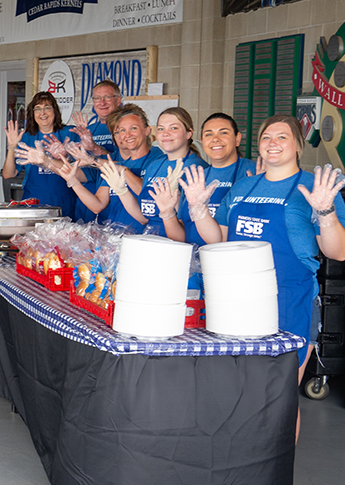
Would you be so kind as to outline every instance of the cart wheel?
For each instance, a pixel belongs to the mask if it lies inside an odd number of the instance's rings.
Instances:
[[[330,390],[329,386],[327,382],[320,386],[321,382],[322,381],[318,378],[312,378],[305,384],[305,388],[304,389],[307,396],[311,399],[317,400],[321,400],[325,399],[328,395],[330,391]]]

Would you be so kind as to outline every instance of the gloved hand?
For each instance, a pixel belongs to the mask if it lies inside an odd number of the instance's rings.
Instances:
[[[124,195],[128,190],[125,179],[125,167],[119,172],[116,166],[108,155],[108,162],[105,162],[100,169],[102,173],[101,172],[101,176],[115,192],[119,196]]]
[[[178,186],[178,182],[183,172],[183,163],[182,158],[178,158],[176,162],[176,165],[174,170],[169,165],[168,170],[168,172],[167,177],[171,192],[173,195]]]
[[[88,125],[88,117],[89,116],[85,115],[85,119],[81,112],[74,112],[76,113],[72,114],[72,118],[74,121],[77,127],[81,126],[86,128]]]
[[[333,169],[332,164],[326,164],[323,169],[319,166],[315,167],[315,175],[313,191],[310,193],[308,189],[303,185],[299,185],[298,188],[304,196],[313,209],[313,213],[312,218],[313,222],[318,221],[321,227],[324,222],[323,218],[329,214],[335,212],[334,199],[337,194],[345,185],[345,178],[340,169]]]
[[[15,157],[18,158],[16,161],[19,165],[27,165],[25,164],[39,165],[45,167],[49,169],[51,166],[51,158],[46,154],[42,145],[40,141],[35,140],[35,147],[37,148],[30,147],[23,142],[21,142],[17,145],[21,148],[15,150]]]
[[[70,131],[75,133],[79,136],[81,141],[81,145],[85,150],[89,150],[90,151],[95,152],[97,146],[93,139],[92,135],[90,131],[87,127],[80,125],[70,129]]]
[[[58,173],[66,182],[68,187],[70,188],[77,185],[80,185],[81,183],[77,177],[77,172],[79,163],[78,161],[73,164],[69,163],[66,158],[62,155],[61,155],[60,159],[62,160],[63,164],[60,168],[56,168],[56,169]]]
[[[91,166],[95,161],[95,157],[89,154],[83,147],[78,144],[74,142],[70,142],[65,145],[66,149],[66,150],[75,160],[79,160],[79,167],[86,166]]]
[[[185,171],[187,183],[180,179],[179,182],[185,193],[189,206],[189,212],[191,220],[195,222],[205,217],[209,211],[208,210],[208,202],[214,191],[219,186],[219,180],[214,180],[206,187],[203,167],[192,165],[190,169],[186,168]]]
[[[179,193],[177,186],[173,194],[169,184],[168,177],[166,177],[163,182],[161,178],[157,178],[157,182],[153,182],[154,192],[150,190],[148,191],[150,195],[155,201],[160,211],[159,216],[164,220],[170,219],[176,215],[176,211],[175,208],[178,204]]]
[[[60,155],[67,156],[66,145],[70,142],[70,138],[67,137],[63,143],[53,134],[49,135],[44,135],[44,140],[42,140],[42,145],[44,148],[53,158],[58,159],[60,158]]]

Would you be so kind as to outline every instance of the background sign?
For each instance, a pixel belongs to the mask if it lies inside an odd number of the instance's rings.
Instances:
[[[50,92],[55,97],[60,109],[62,116],[62,120],[64,124],[67,124],[73,112],[75,95],[74,90],[74,83],[72,73],[68,65],[63,61],[59,60],[52,63],[45,73],[40,90]]]
[[[122,0],[7,0],[0,2],[0,43],[10,43],[23,42],[69,36],[116,30],[183,22],[183,0],[149,0],[137,2]]]
[[[81,111],[88,116],[89,122],[96,121],[96,115],[93,110],[92,95],[92,89],[95,84],[106,79],[110,79],[118,85],[124,98],[128,96],[137,96],[146,94],[146,50],[137,50],[139,51],[119,52],[109,53],[105,54],[69,57],[58,61],[54,59],[39,60],[39,90],[47,90],[52,84],[48,85],[47,80],[51,79],[51,83],[61,82],[63,76],[59,74],[60,70],[55,68],[58,64],[62,62],[70,69],[74,82],[75,93],[74,100],[74,110]],[[59,97],[57,91],[56,94],[52,93],[55,97]],[[69,121],[64,119],[65,124]],[[62,92],[60,88],[59,94]],[[69,99],[69,107],[71,102]]]

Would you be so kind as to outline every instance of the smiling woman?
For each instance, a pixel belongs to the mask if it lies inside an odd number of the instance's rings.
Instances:
[[[220,204],[222,199],[226,196],[233,184],[247,176],[248,169],[253,174],[256,170],[256,166],[253,161],[241,157],[239,150],[239,146],[241,141],[241,134],[234,119],[230,116],[224,113],[214,113],[205,120],[201,127],[203,148],[209,159],[212,166],[205,168],[205,180],[206,186],[215,180],[220,181],[208,200],[208,209],[213,218]],[[205,244],[205,240],[199,234],[189,212],[187,199],[183,193],[178,212],[178,218],[185,227],[186,242],[194,243],[200,246]]]
[[[61,207],[63,216],[68,216],[74,219],[75,195],[71,189],[67,187],[65,181],[52,171],[52,159],[47,156],[42,148],[38,150],[39,145],[44,139],[44,135],[54,135],[61,146],[67,138],[73,141],[79,141],[79,137],[75,134],[70,132],[70,127],[62,124],[61,114],[55,98],[48,92],[38,92],[27,107],[27,122],[25,131],[19,131],[17,122],[9,121],[8,126],[5,130],[8,143],[7,155],[2,174],[5,179],[17,176],[25,166],[25,175],[23,183],[24,194],[23,199],[36,198],[43,204]],[[24,145],[25,149],[21,151],[21,156],[26,158],[15,157],[15,151],[21,141]]]
[[[301,125],[295,117],[283,115],[275,115],[264,122],[259,131],[258,137],[260,153],[266,165],[266,173],[253,177],[244,178],[234,185],[222,201],[214,219],[203,201],[207,191],[202,174],[194,170],[188,177],[188,184],[181,183],[185,191],[190,210],[195,216],[194,220],[199,234],[208,243],[224,241],[262,240],[271,243],[274,257],[278,284],[279,328],[304,337],[309,344],[310,338],[311,320],[313,301],[318,295],[317,271],[319,267],[317,256],[320,248],[328,258],[345,260],[345,207],[342,198],[338,192],[344,183],[335,184],[337,172],[328,167],[321,173],[321,167],[316,170],[316,175],[300,170],[298,164],[304,144]],[[308,345],[299,351],[301,380],[307,358]],[[260,231],[253,232],[254,222],[260,225]],[[313,210],[317,217],[312,219]]]

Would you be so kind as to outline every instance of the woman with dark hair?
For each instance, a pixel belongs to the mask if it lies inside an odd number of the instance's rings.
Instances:
[[[46,135],[54,135],[62,144],[68,139],[79,142],[79,137],[75,134],[70,132],[70,126],[63,125],[60,111],[54,96],[48,92],[38,92],[27,107],[27,121],[26,130],[19,132],[17,122],[9,121],[7,130],[5,127],[8,144],[7,156],[3,169],[3,177],[6,179],[18,176],[25,164],[25,175],[23,183],[24,194],[22,199],[33,198],[38,198],[41,204],[47,204],[52,206],[61,207],[63,216],[74,218],[75,194],[66,184],[62,178],[54,172],[54,160],[47,156],[40,144]],[[24,143],[23,159],[15,158],[15,151],[20,142]]]
[[[232,186],[238,181],[259,169],[253,161],[242,157],[239,150],[239,146],[241,141],[241,134],[234,119],[230,116],[222,112],[218,112],[211,115],[204,121],[201,127],[201,138],[203,149],[208,157],[211,165],[205,171],[205,183],[208,184],[216,179],[220,182],[210,197],[208,204],[208,208],[213,218],[222,200],[227,194]],[[178,212],[178,217],[184,225],[186,237],[186,242],[195,243],[200,246],[206,243],[200,236],[193,221],[191,220],[188,209],[188,204],[183,193]]]

